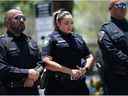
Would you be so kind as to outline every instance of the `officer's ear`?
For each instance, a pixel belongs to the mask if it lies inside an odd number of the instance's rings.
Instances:
[[[61,23],[61,21],[56,21],[57,28],[58,27],[60,27]]]

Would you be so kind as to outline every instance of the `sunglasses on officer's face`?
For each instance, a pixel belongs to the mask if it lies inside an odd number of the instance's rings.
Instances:
[[[114,4],[113,7],[118,8],[124,9],[128,8],[128,3],[120,3],[118,4]]]
[[[15,20],[24,21],[26,21],[26,17],[21,15],[17,15],[19,16],[14,17]]]

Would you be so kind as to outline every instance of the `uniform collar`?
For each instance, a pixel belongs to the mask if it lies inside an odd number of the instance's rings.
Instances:
[[[126,19],[124,18],[123,20],[119,20],[113,17],[111,17],[111,22],[115,23],[119,28],[125,32],[127,31],[128,33],[128,23]]]
[[[119,23],[124,24],[122,23],[126,23],[126,19],[125,18],[121,20],[119,20],[113,17],[111,17],[111,21],[118,24]]]

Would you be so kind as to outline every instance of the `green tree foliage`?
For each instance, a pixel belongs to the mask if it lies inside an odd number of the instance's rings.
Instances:
[[[104,22],[106,22],[109,17],[108,5],[108,1],[104,0],[76,0],[74,8],[74,12],[75,28],[77,31],[77,32],[81,32],[80,33],[84,38],[89,45],[91,45],[92,48],[93,46],[94,52],[96,47],[97,43],[96,45],[97,37],[97,31],[98,33],[101,26]]]
[[[3,1],[0,1],[0,27],[4,26],[3,25],[5,12],[12,8],[19,8],[23,11],[25,15],[34,15],[34,4],[37,2],[35,0],[31,1],[33,0],[7,0]]]
[[[75,3],[74,12],[75,24],[77,29],[81,29],[79,30],[85,32],[92,31],[90,32],[94,31],[94,32],[98,31],[100,25],[107,19],[108,19],[108,3],[107,1],[95,0],[80,0]]]

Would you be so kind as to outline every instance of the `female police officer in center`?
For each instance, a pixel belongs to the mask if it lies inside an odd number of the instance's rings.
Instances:
[[[50,34],[47,46],[44,48],[43,49],[43,61],[46,65],[47,73],[47,84],[45,90],[45,94],[48,95],[53,95],[57,94],[61,95],[65,95],[65,94],[69,95],[76,94],[74,95],[85,94],[89,94],[88,88],[87,87],[85,83],[85,78],[82,78],[91,68],[94,63],[94,58],[92,54],[91,54],[82,37],[77,34],[73,32],[73,18],[70,12],[62,10],[58,10],[54,15],[54,19],[55,31]],[[81,65],[81,60],[83,57],[86,61],[86,63],[82,68]]]

